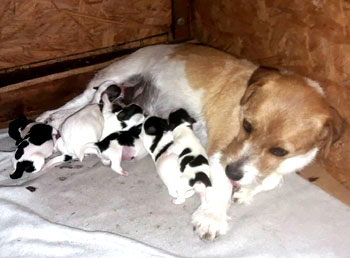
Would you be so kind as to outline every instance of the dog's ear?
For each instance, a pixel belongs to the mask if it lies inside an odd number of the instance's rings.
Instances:
[[[248,87],[253,84],[260,81],[263,81],[274,75],[278,74],[279,72],[279,70],[275,68],[270,67],[260,66],[259,68],[254,71],[250,78],[248,82]]]
[[[340,115],[337,110],[332,107],[329,107],[329,111],[331,116],[326,122],[321,132],[320,137],[322,143],[321,148],[321,152],[323,156],[323,157],[327,157],[329,151],[332,144],[339,140],[346,127],[346,124],[344,120]]]
[[[258,89],[259,88],[265,84],[268,80],[269,79],[279,74],[279,70],[274,68],[266,67],[262,66],[255,70],[248,81],[247,86],[247,88],[240,102],[240,106],[246,104],[251,97],[255,94]]]
[[[266,83],[268,79],[279,74],[278,70],[274,68],[264,67],[259,67],[259,68],[255,70],[248,81],[247,88],[240,102],[241,106],[247,103],[250,98],[255,94],[258,89]]]
[[[112,102],[116,99],[121,95],[121,90],[119,86],[114,84],[113,84],[109,86],[104,90],[105,91],[101,94],[107,94],[109,101]]]

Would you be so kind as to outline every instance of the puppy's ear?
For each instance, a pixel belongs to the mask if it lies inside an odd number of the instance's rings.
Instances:
[[[107,87],[107,89],[101,94],[107,94],[108,96],[109,101],[112,102],[116,99],[121,95],[121,90],[119,86],[114,84],[111,85]]]
[[[346,127],[346,124],[344,120],[340,115],[337,110],[332,107],[329,107],[329,111],[331,116],[327,121],[324,126],[323,130],[321,131],[320,138],[322,142],[322,148],[321,152],[323,156],[323,157],[327,157],[329,151],[332,144],[339,140]]]
[[[132,105],[127,106],[117,115],[117,119],[120,121],[122,121],[129,120],[133,115],[138,114],[142,114],[142,108],[139,106],[135,104],[130,104]]]
[[[255,94],[258,89],[266,83],[268,79],[279,74],[279,70],[274,68],[266,67],[259,67],[259,68],[255,70],[248,81],[246,91],[242,98],[239,105],[243,105],[247,103],[251,97]]]

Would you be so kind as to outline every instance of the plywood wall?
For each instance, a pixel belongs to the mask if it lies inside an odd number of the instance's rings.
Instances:
[[[166,0],[0,0],[0,68],[11,67],[83,52],[143,38],[163,33],[169,32],[171,23],[171,0]]]
[[[204,0],[193,0],[193,33],[195,38],[204,43],[232,53],[237,56],[251,60],[259,64],[280,68],[286,68],[321,82],[330,103],[339,110],[343,117],[350,123],[350,0],[312,0],[308,1],[292,0],[287,1],[283,0],[220,0],[216,1]],[[323,164],[329,172],[350,188],[350,134],[348,129],[341,140],[334,145],[330,154]]]

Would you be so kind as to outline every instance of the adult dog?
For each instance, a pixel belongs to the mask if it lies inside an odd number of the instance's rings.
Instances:
[[[195,231],[203,238],[212,239],[227,232],[228,228],[227,210],[231,201],[232,189],[231,179],[242,187],[235,195],[239,202],[249,202],[254,194],[260,191],[272,189],[280,183],[282,175],[301,169],[312,161],[318,152],[327,152],[331,144],[339,138],[343,127],[342,119],[337,112],[326,103],[323,92],[317,83],[306,78],[290,73],[260,68],[247,61],[239,60],[228,54],[208,47],[190,44],[160,45],[143,48],[100,71],[90,82],[86,90],[82,94],[58,109],[44,113],[37,120],[58,124],[69,114],[93,101],[97,87],[106,87],[109,82],[127,86],[134,86],[131,91],[133,100],[142,106],[146,113],[166,118],[170,112],[179,107],[186,109],[194,118],[205,126],[206,130],[199,130],[201,139],[207,142],[207,150],[212,173],[212,190],[207,196],[208,203],[199,207],[192,216],[192,221]]]

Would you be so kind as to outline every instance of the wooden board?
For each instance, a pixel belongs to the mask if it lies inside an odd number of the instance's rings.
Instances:
[[[120,43],[138,40],[154,35],[171,32],[171,1],[167,0],[0,0],[0,69],[51,59],[55,59],[65,56],[116,45]]]
[[[328,1],[270,0],[260,0],[254,1],[238,0],[234,1],[228,0],[213,1],[207,0],[193,0],[193,13],[192,30],[195,38],[204,43],[265,66],[288,69],[309,77],[320,82],[325,92],[330,104],[336,108],[350,125],[350,18],[350,1],[342,0]],[[350,133],[349,126],[341,140],[332,147],[330,154],[323,164],[331,174],[346,186],[350,188]]]

